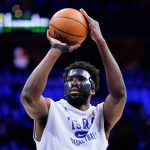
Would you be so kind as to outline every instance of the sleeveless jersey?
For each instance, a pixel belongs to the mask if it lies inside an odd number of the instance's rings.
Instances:
[[[108,142],[106,138],[104,128],[103,107],[103,103],[98,104],[96,107],[90,105],[90,106],[86,111],[82,111],[77,109],[68,103],[66,100],[62,99],[60,101],[54,102],[54,101],[50,99],[51,101],[51,105],[49,111],[47,122],[47,123],[43,132],[40,142],[34,139],[36,143],[37,150],[88,150],[86,149],[93,150],[106,150],[107,146],[108,146]]]

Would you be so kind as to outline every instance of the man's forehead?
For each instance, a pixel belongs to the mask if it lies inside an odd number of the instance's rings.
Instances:
[[[89,72],[83,69],[72,69],[68,72],[68,76],[83,76],[87,78],[91,77],[89,73],[87,73]]]

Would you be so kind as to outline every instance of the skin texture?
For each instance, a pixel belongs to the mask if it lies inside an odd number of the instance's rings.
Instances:
[[[108,140],[110,130],[111,130],[121,117],[123,112],[126,101],[126,90],[122,76],[118,65],[111,53],[105,40],[101,32],[100,27],[98,22],[92,18],[82,9],[80,9],[81,12],[85,17],[89,25],[90,32],[91,38],[96,44],[98,48],[101,57],[105,70],[107,80],[107,84],[109,89],[109,95],[106,97],[103,110],[104,116],[104,122],[106,137]],[[31,118],[34,119],[36,127],[35,130],[35,136],[36,140],[40,141],[47,120],[48,112],[51,106],[51,102],[41,95],[44,90],[47,82],[47,80],[51,70],[61,54],[60,50],[55,48],[51,48],[43,59],[39,64],[33,71],[26,82],[20,96],[21,101],[26,111]],[[91,96],[95,94],[95,90],[91,87],[88,91],[88,95],[86,101],[83,105],[78,105],[77,108],[83,111],[88,109],[89,107]],[[57,44],[66,45],[66,44],[52,38],[47,34],[47,37],[51,44],[52,45]],[[71,52],[78,49],[80,46],[79,44],[69,47],[69,52]],[[73,80],[80,80],[77,78],[73,78]]]

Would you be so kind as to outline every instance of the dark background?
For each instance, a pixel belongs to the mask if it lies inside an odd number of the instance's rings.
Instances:
[[[99,21],[102,32],[107,42],[112,53],[116,59],[121,69],[127,89],[128,98],[124,113],[121,119],[114,128],[111,133],[109,141],[109,150],[150,150],[150,67],[150,28],[150,0],[130,0],[123,1],[99,0],[51,0],[0,0],[0,12],[4,14],[8,12],[15,13],[12,9],[14,5],[19,5],[19,9],[26,18],[37,12],[42,17],[49,18],[57,11],[61,9],[70,7],[78,9],[84,8],[90,16]],[[25,82],[31,72],[46,54],[49,49],[50,45],[46,37],[46,32],[32,33],[34,32],[23,30],[14,30],[11,32],[6,33],[2,32],[0,34],[0,112],[0,150],[35,150],[35,144],[33,138],[33,122],[27,115],[20,102],[19,96]],[[56,101],[63,97],[64,97],[62,75],[65,67],[76,60],[82,60],[87,61],[94,65],[100,69],[100,89],[92,100],[93,106],[103,101],[108,93],[104,70],[99,53],[95,44],[88,35],[86,39],[79,50],[72,53],[62,55],[54,67],[51,74],[47,85],[43,95],[50,97]],[[20,66],[20,62],[14,65],[14,60],[22,60],[22,56],[17,59],[15,53],[17,48],[20,48],[23,52],[23,58],[29,63],[26,65]]]

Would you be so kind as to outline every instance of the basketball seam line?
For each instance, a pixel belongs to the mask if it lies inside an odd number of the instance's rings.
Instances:
[[[86,36],[81,36],[73,34],[68,33],[61,30],[57,28],[53,25],[50,23],[50,25],[54,27],[56,29],[64,33],[72,36],[80,37],[84,37]]]
[[[86,30],[89,30],[85,27],[86,26],[77,20],[67,17],[54,17],[50,20],[58,18],[64,18],[72,20],[77,22],[84,26]]]

